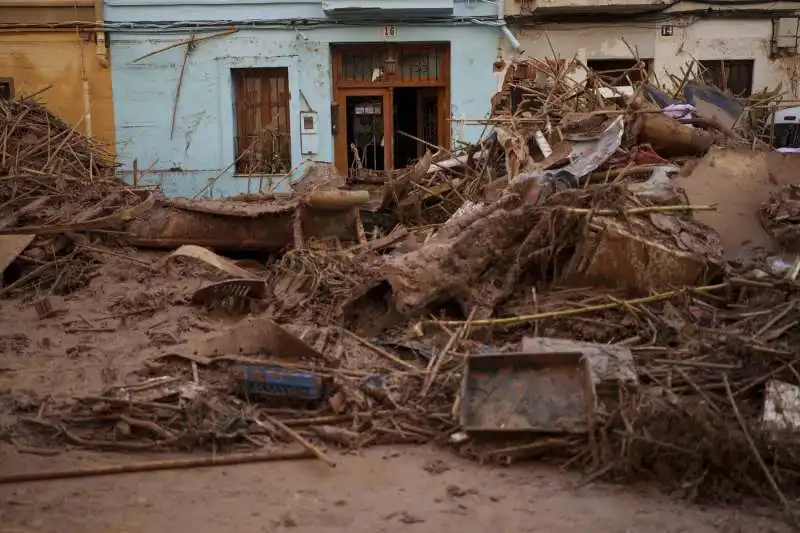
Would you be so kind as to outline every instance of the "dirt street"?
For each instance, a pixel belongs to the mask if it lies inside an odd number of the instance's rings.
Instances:
[[[577,477],[560,473],[552,467],[532,464],[505,468],[479,465],[459,459],[444,451],[422,447],[370,449],[361,456],[343,456],[334,470],[314,460],[114,476],[110,477],[0,486],[0,532],[150,533],[193,530],[214,533],[293,531],[300,532],[347,531],[353,533],[402,532],[537,532],[560,533],[598,531],[610,533],[733,532],[744,531],[781,532],[790,530],[779,522],[727,509],[710,509],[678,502],[643,488],[635,489],[598,484],[576,489]],[[129,461],[130,457],[81,455],[47,458],[15,455],[7,446],[0,457],[5,472],[61,467],[69,465]]]
[[[284,531],[433,532],[537,531],[554,533],[600,530],[608,532],[636,532],[789,531],[780,520],[745,515],[735,509],[709,509],[672,499],[651,488],[620,487],[598,484],[574,489],[579,478],[548,466],[529,464],[503,468],[461,460],[448,451],[426,447],[378,447],[357,455],[340,456],[335,470],[313,460],[165,472],[27,484],[0,485],[0,532],[158,533],[173,530],[215,533]],[[189,307],[163,305],[202,283],[200,279],[173,277],[152,279],[124,262],[110,262],[87,289],[58,302],[65,310],[52,318],[37,320],[30,301],[0,301],[0,422],[11,423],[17,414],[34,414],[43,397],[57,404],[77,394],[97,393],[113,383],[123,383],[140,367],[147,348],[162,342],[176,342],[224,324]],[[165,458],[162,454],[136,456],[124,453],[100,455],[74,450],[50,457],[19,454],[11,443],[0,441],[0,474]],[[122,315],[131,308],[131,314],[121,319],[107,319],[108,314]],[[136,314],[138,308],[157,307],[153,313]],[[109,326],[109,331],[85,332],[89,324],[97,330]]]
[[[0,464],[0,532],[119,533],[308,531],[393,532],[786,532],[800,523],[800,409],[792,398],[800,394],[798,275],[788,254],[785,274],[763,253],[800,244],[800,201],[796,156],[772,153],[757,113],[735,111],[778,100],[780,91],[763,91],[739,103],[688,74],[656,95],[643,62],[624,70],[634,86],[634,98],[599,94],[622,78],[604,76],[580,62],[517,58],[500,66],[502,79],[482,140],[458,152],[426,142],[387,173],[355,163],[345,176],[322,162],[294,166],[290,191],[275,192],[272,180],[249,180],[246,194],[229,199],[226,171],[186,199],[150,187],[162,175],[147,162],[123,170],[111,153],[50,112],[37,98],[0,99]],[[10,475],[168,459],[294,451],[302,445],[318,459],[12,484]],[[675,117],[671,94],[683,94],[693,114]],[[695,500],[729,507],[702,507]]]

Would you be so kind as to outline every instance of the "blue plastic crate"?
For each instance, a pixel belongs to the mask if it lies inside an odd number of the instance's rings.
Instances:
[[[308,400],[319,400],[323,398],[324,392],[324,381],[322,376],[306,372],[292,371],[275,367],[255,365],[238,365],[231,367],[230,373],[245,394],[260,395]]]

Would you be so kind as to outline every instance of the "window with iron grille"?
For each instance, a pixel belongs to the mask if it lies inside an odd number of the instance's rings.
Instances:
[[[336,56],[339,67],[336,72],[337,78],[334,82],[338,85],[410,84],[431,85],[444,83],[446,60],[448,56],[448,46],[440,44],[415,44],[391,45],[370,43],[362,45],[332,45],[337,52]]]
[[[13,80],[10,78],[0,78],[0,100],[6,100],[14,98],[14,91]]]
[[[236,126],[236,173],[242,175],[265,174],[287,174],[291,169],[290,100],[287,68],[259,68],[255,69],[232,69]]]
[[[752,92],[753,80],[754,60],[712,60],[700,61],[703,79],[708,83],[724,91],[728,91],[733,95],[739,97],[746,97],[750,96]]]

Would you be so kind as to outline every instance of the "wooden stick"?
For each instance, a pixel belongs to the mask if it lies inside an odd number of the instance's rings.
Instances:
[[[336,463],[325,453],[294,430],[276,418],[266,413],[262,413],[262,415],[267,421],[280,429],[290,437],[301,445],[315,456],[330,466],[335,467]],[[261,427],[268,430],[269,428],[257,419],[255,419],[255,423]]]
[[[359,208],[353,208],[354,213],[355,217],[355,226],[358,244],[361,246],[366,246],[368,243],[366,236],[365,229],[361,217]]]
[[[171,119],[170,137],[171,141],[173,139],[176,119],[177,112],[187,63],[195,42],[195,37],[193,34],[184,51],[182,66],[180,72],[173,104]]]
[[[97,327],[93,328],[65,328],[63,332],[71,334],[78,333],[109,333],[114,332],[118,329],[115,327]]]
[[[559,318],[612,309],[622,306],[638,305],[658,302],[670,299],[683,294],[684,290],[675,290],[646,297],[578,308],[546,312],[530,315],[493,319],[484,319],[471,321],[473,326],[509,326],[549,318]],[[691,289],[698,292],[707,292],[721,289],[727,287],[727,282],[714,285],[695,287]],[[451,326],[458,326],[463,324],[467,321],[445,321],[429,320],[424,323]]]
[[[231,163],[208,181],[206,185],[191,198],[195,199],[201,196],[207,190],[213,187],[216,182],[232,168],[243,158],[253,151],[257,145],[257,143],[253,143],[246,149]],[[297,168],[297,166],[290,171],[287,177]]]
[[[735,370],[741,368],[740,365],[706,362],[702,361],[682,360],[678,359],[674,360],[670,359],[653,359],[651,363],[659,364],[692,367],[725,370]]]
[[[75,397],[76,401],[82,401],[96,403],[107,403],[111,405],[146,407],[152,409],[161,409],[176,412],[184,412],[183,408],[176,405],[153,402],[147,402],[108,397],[88,395]]]
[[[25,96],[20,100],[22,101],[29,100],[33,100],[43,93],[52,88],[53,86],[52,84],[48,84],[48,85],[41,89],[35,92]]]
[[[777,484],[768,467],[761,456],[755,443],[749,433],[745,422],[739,410],[735,400],[726,374],[722,374],[723,380],[729,401],[746,440],[755,458],[776,495],[778,499],[782,504],[790,520],[796,525],[800,525],[800,518],[794,511],[790,503]]]
[[[127,260],[133,263],[146,267],[151,267],[154,265],[152,263],[134,258],[121,253],[106,249],[93,247],[85,244],[81,244],[80,247],[84,250],[92,252],[104,254],[116,257]]]
[[[194,37],[177,42],[148,53],[135,59],[130,62],[131,64],[136,63],[142,60],[163,52],[183,45],[188,45],[191,43],[196,43],[201,41],[218,37],[228,36],[239,31],[236,27],[222,32],[200,37]]]
[[[305,238],[303,230],[303,216],[305,207],[301,204],[300,204],[295,207],[295,209],[292,220],[293,222],[292,226],[293,234],[293,245],[295,249],[301,249],[305,247]]]
[[[302,418],[286,419],[281,422],[288,426],[309,426],[325,424],[336,424],[344,422],[349,422],[354,419],[355,415],[351,414],[347,414],[343,415],[334,415],[322,416],[307,418]],[[373,418],[376,415],[372,414]]]
[[[409,362],[403,360],[383,349],[373,344],[352,332],[346,329],[342,328],[342,331],[349,336],[371,350],[375,353],[405,368],[416,372],[421,370]]]
[[[30,454],[34,455],[47,456],[53,456],[58,455],[62,452],[57,449],[43,448],[39,448],[22,445],[12,440],[11,442],[14,446],[18,453]]]
[[[800,356],[792,361],[783,365],[756,379],[746,385],[739,388],[734,396],[740,396],[754,387],[769,380],[770,379],[786,370],[794,371],[794,365],[800,363]]]
[[[605,209],[595,210],[583,208],[567,208],[566,211],[578,214],[590,214],[602,216],[612,216],[621,213],[628,215],[633,214],[641,214],[657,212],[690,211],[717,211],[717,206],[713,205],[679,205],[655,206],[633,208],[621,211],[610,209]]]
[[[477,307],[474,307],[470,313],[466,322],[459,327],[450,337],[446,345],[436,357],[431,360],[428,369],[420,395],[423,399],[426,397],[435,379],[444,360],[452,348],[465,334],[473,320]]]
[[[18,483],[49,480],[90,477],[128,473],[194,468],[263,462],[314,458],[308,450],[285,450],[260,453],[221,455],[216,455],[209,457],[173,460],[151,461],[120,465],[112,465],[40,472],[25,472],[0,476],[0,484]]]
[[[797,278],[800,273],[800,255],[798,255],[786,275],[787,280],[793,281]]]

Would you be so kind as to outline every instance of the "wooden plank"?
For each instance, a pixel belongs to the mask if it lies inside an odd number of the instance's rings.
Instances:
[[[33,240],[36,236],[27,234],[21,235],[0,235],[0,274],[22,253]]]
[[[12,214],[0,220],[0,229],[15,225],[20,218],[41,208],[52,198],[49,196],[41,196]]]

